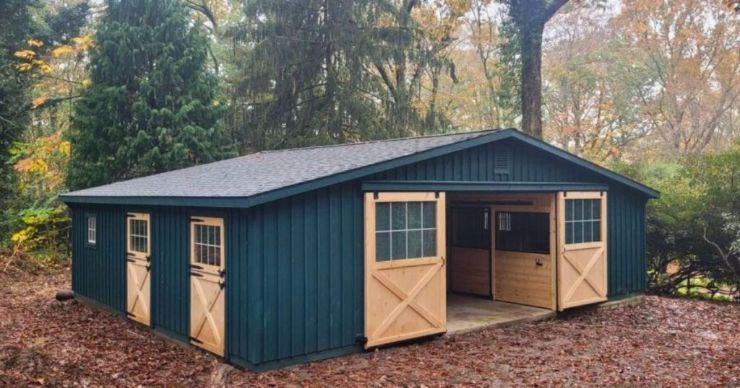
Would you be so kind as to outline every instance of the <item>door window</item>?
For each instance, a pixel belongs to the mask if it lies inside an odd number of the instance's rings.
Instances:
[[[408,259],[436,256],[436,239],[437,235],[436,222],[436,202],[411,201],[413,202],[380,202],[376,204],[376,261],[382,261]]]
[[[149,255],[149,218],[148,214],[136,213],[132,213],[128,215],[128,235],[127,244],[128,252]]]
[[[192,263],[221,267],[223,259],[223,220],[219,219],[201,219],[192,222]]]
[[[565,244],[575,244],[601,241],[601,199],[565,199]]]

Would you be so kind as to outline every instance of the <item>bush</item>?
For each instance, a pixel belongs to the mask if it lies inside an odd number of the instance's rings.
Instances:
[[[673,163],[637,164],[629,165],[617,163],[612,167],[661,191],[661,198],[649,202],[647,212],[648,289],[653,292],[664,294],[739,299],[740,277],[740,180],[740,142],[722,152]]]

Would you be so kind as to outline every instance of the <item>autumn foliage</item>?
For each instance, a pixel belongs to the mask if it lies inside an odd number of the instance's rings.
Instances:
[[[131,0],[100,2],[48,0],[39,4],[25,0],[8,0],[0,6],[0,42],[5,50],[0,58],[0,195],[0,243],[16,257],[23,251],[52,264],[67,256],[68,216],[55,197],[70,188],[94,185],[214,160],[230,155],[231,147],[242,154],[258,150],[523,125],[522,90],[532,88],[533,79],[521,70],[541,60],[542,124],[544,140],[597,163],[607,165],[660,189],[665,195],[649,205],[651,286],[659,292],[719,295],[737,293],[739,204],[730,200],[736,172],[721,164],[736,165],[740,110],[740,51],[737,2],[706,0],[631,0],[619,1],[487,0],[308,2],[251,1],[246,3],[221,1],[149,2]],[[522,57],[523,36],[542,39],[541,58]],[[538,10],[534,31],[524,28],[529,8]]]

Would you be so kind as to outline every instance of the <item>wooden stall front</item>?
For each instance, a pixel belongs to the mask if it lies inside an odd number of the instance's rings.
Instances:
[[[450,291],[491,297],[496,300],[556,310],[555,267],[557,249],[555,205],[556,195],[547,194],[450,194],[450,264]],[[470,237],[480,234],[485,229],[486,239]],[[480,241],[485,241],[485,247]]]

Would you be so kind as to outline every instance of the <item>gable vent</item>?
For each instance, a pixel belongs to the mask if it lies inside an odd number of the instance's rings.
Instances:
[[[494,154],[494,174],[510,174],[511,167],[512,163],[512,154],[511,150],[505,149],[497,149]]]

